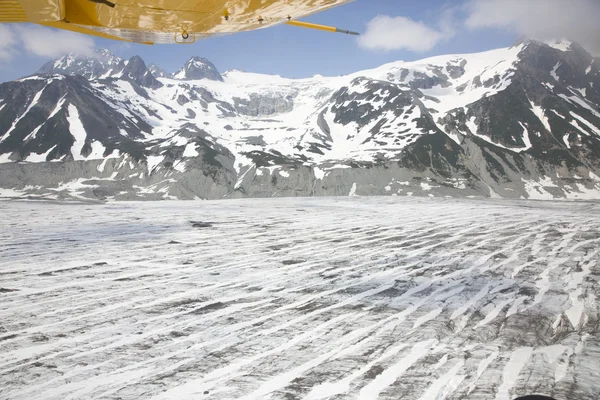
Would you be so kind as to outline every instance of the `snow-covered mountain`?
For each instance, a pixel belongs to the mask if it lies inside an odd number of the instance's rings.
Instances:
[[[136,70],[142,75],[148,71],[154,78],[170,78],[180,80],[195,80],[200,79],[223,80],[219,72],[211,62],[204,58],[194,56],[177,72],[170,74],[155,64],[145,65],[144,61],[138,56],[125,60],[113,54],[108,49],[97,49],[93,55],[81,55],[72,53],[43,65],[34,75],[47,75],[51,74],[78,75],[82,76],[89,80],[108,79],[106,78],[127,79],[124,75],[133,70],[136,77]]]
[[[71,53],[59,59],[44,64],[36,74],[38,75],[47,74],[59,74],[80,75],[90,80],[95,79],[99,79],[117,75],[124,68],[124,60],[114,55],[109,51],[105,49],[99,49],[92,55],[87,56]]]
[[[207,59],[200,57],[192,57],[183,67],[171,76],[173,79],[186,80],[193,80],[206,79],[218,81],[223,81],[223,78],[214,65]]]
[[[154,64],[148,64],[148,69],[153,76],[157,78],[165,78],[169,77],[169,74],[162,68]]]
[[[4,193],[103,198],[219,198],[225,196],[340,195],[357,194],[455,196],[479,195],[519,198],[600,198],[600,63],[578,44],[565,42],[551,44],[529,41],[512,47],[477,54],[440,56],[416,62],[397,62],[342,77],[315,77],[297,80],[233,70],[221,75],[209,61],[194,56],[182,69],[168,79],[155,67],[150,71],[138,56],[127,61],[95,63],[72,55],[46,65],[40,74],[0,85],[0,187],[12,189]],[[101,60],[112,59],[105,51]]]

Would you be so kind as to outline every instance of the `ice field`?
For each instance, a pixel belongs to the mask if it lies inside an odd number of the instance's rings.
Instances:
[[[570,400],[598,399],[600,395],[600,203],[354,197],[331,198],[92,204],[65,204],[46,202],[0,201],[0,399],[511,399],[523,394],[539,393]]]

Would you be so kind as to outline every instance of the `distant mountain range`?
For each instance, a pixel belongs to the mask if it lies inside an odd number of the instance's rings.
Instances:
[[[222,74],[205,58],[193,57],[178,71],[172,75],[155,65],[148,66],[137,56],[124,60],[103,49],[91,58],[71,54],[44,65],[35,75],[0,85],[0,197],[25,197],[107,199],[168,199],[332,195],[382,195],[473,196],[542,199],[565,198],[573,199],[600,198],[600,61],[573,42],[543,43],[529,40],[512,47],[477,54],[441,56],[415,62],[397,62],[346,76],[293,79],[235,71]]]
[[[152,63],[147,67],[141,58],[136,56],[126,60],[116,56],[105,49],[98,49],[93,57],[86,57],[73,53],[56,60],[46,63],[33,75],[48,75],[52,74],[73,75],[79,75],[89,80],[110,79],[108,78],[140,80],[148,71],[154,78],[170,78],[180,80],[191,80],[206,79],[224,81],[221,75],[209,60],[199,57],[192,57],[179,71],[169,75],[164,69]],[[131,75],[127,74],[135,69],[135,73]],[[157,84],[152,81],[151,86]]]

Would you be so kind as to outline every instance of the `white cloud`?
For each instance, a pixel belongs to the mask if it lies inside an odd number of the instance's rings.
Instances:
[[[408,18],[400,16],[396,17],[381,15],[376,17],[368,23],[366,31],[358,40],[360,46],[367,49],[387,51],[402,50],[408,50],[416,52],[425,52],[430,50],[442,41],[451,38],[454,34],[451,21],[450,14],[445,14],[440,22],[441,28],[439,29],[432,28],[421,22],[414,21]]]
[[[546,40],[567,38],[576,41],[585,46],[600,49],[600,1],[596,0],[469,0],[466,4],[467,15],[466,26],[471,29],[486,28],[499,28],[535,39]]]
[[[68,53],[73,52],[85,55],[93,55],[95,44],[93,40],[90,36],[68,31],[52,29],[40,26],[31,25],[29,26],[19,26],[14,27],[16,32],[22,40],[22,44],[25,50],[31,54],[43,57],[55,58]]]
[[[71,52],[75,52],[84,55],[93,55],[95,44],[93,38],[77,33],[53,29],[45,27],[28,24],[29,25],[6,25],[2,24],[0,27],[0,61],[6,62],[11,60],[20,53],[26,53],[37,56],[47,58],[56,58]]]
[[[0,62],[4,62],[9,61],[17,54],[17,48],[16,50],[17,42],[17,37],[7,24],[0,24]]]
[[[500,29],[520,36],[547,41],[551,40],[568,39],[578,42],[594,54],[600,54],[600,0],[464,0],[463,6],[444,11],[436,25],[430,25],[401,16],[393,17],[382,15],[376,17],[368,23],[365,34],[358,39],[359,45],[364,48],[383,51],[406,50],[417,52],[427,52],[438,44],[455,36],[458,25],[471,30],[480,29]],[[460,19],[455,15],[460,9]]]
[[[125,52],[126,52],[132,48],[132,44],[129,42],[120,41],[116,41],[109,46],[108,47],[109,51],[114,54],[119,55],[120,55]]]

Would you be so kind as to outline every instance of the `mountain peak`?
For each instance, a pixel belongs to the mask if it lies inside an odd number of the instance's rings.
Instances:
[[[141,86],[152,88],[157,88],[163,85],[158,81],[156,79],[149,70],[143,60],[140,56],[135,55],[130,58],[127,63],[124,67],[122,76],[127,78],[135,82]]]
[[[549,47],[559,51],[564,52],[574,51],[581,52],[581,51],[589,53],[589,51],[577,42],[565,38],[561,39],[543,40],[531,39],[526,37],[522,37],[517,42],[515,46],[522,44],[526,46],[531,45],[535,45],[545,47]]]
[[[95,52],[98,55],[105,57],[117,57],[109,50],[105,48],[100,48],[102,49],[96,49]]]
[[[184,80],[195,80],[206,79],[218,81],[223,81],[223,78],[214,65],[208,59],[197,56],[192,56],[182,68],[173,75],[173,79]]]
[[[205,63],[209,63],[211,62],[207,59],[203,57],[197,56],[192,56],[188,61],[188,63],[198,62]]]
[[[162,68],[153,63],[152,63],[148,65],[148,69],[152,75],[156,78],[165,78],[169,76],[169,74]]]
[[[123,59],[113,54],[108,49],[96,49],[94,54],[89,56],[76,53],[70,53],[62,57],[44,64],[35,74],[53,74],[80,75],[89,80],[109,76],[115,71],[119,69],[120,65],[123,63]]]
[[[155,88],[162,86],[148,69],[143,59],[138,55],[133,56],[127,61],[113,54],[108,49],[96,49],[93,56],[87,56],[74,53],[70,53],[60,58],[45,64],[35,75],[59,74],[68,75],[79,75],[89,80],[108,78],[121,77],[135,82],[141,86]]]

